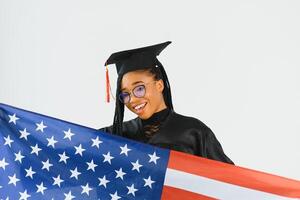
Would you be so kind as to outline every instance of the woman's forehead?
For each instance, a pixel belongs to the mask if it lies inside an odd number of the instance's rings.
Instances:
[[[153,76],[150,72],[143,70],[144,71],[139,70],[135,71],[129,72],[125,74],[124,75],[122,79],[122,84],[123,82],[127,82],[131,83],[137,81],[142,81],[151,79]]]
[[[124,75],[121,82],[121,88],[126,88],[139,83],[143,83],[148,82],[148,81],[153,79],[153,75],[147,71],[143,70],[144,71],[139,70],[137,71],[135,71],[129,72],[125,74]]]

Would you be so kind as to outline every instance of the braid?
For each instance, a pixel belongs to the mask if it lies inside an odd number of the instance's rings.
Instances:
[[[161,78],[164,82],[165,88],[163,92],[164,99],[167,106],[170,110],[174,110],[173,107],[171,92],[170,84],[166,73],[163,66],[158,60],[157,58],[156,61],[158,68],[157,66],[159,73],[160,71],[161,77]]]
[[[122,136],[122,127],[124,115],[124,104],[117,98],[116,100],[115,111],[113,125],[113,133]],[[120,89],[122,77],[118,77],[117,84],[116,98],[119,95],[120,91]]]

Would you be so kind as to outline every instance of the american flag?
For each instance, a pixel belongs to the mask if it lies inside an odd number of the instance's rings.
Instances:
[[[211,199],[295,199],[300,197],[300,182],[298,181],[243,168],[182,153],[163,149],[140,143],[61,120],[6,105],[0,103],[0,200],[14,200],[47,199],[51,200],[94,199],[110,200],[127,199],[149,200],[164,199],[180,200]]]
[[[5,105],[1,105],[0,110],[0,199],[58,199],[110,199],[114,200],[123,199],[160,199],[168,156],[168,151],[128,140],[104,133],[92,129],[49,117],[15,108]]]

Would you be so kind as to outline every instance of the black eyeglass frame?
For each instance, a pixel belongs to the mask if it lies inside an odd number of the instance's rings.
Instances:
[[[134,87],[131,91],[132,92],[120,92],[120,94],[118,95],[120,102],[123,102],[121,103],[126,104],[130,102],[131,100],[131,95],[132,93],[135,97],[140,98],[144,97],[147,91],[146,90],[146,85],[151,84],[149,83],[157,82],[157,80],[154,81],[153,81],[146,83],[140,84]],[[137,89],[139,87],[140,87],[143,86],[144,90],[144,91],[143,95],[140,96],[138,95],[134,92],[136,88]],[[124,94],[128,95],[129,99],[128,98],[128,102],[124,102],[123,99]]]

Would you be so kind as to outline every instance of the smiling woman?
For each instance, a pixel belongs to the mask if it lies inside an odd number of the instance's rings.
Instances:
[[[138,71],[127,72],[123,77],[121,84],[121,92],[119,96],[121,101],[125,104],[127,108],[138,115],[142,119],[147,119],[151,117],[155,113],[167,108],[163,97],[162,92],[164,88],[164,84],[162,80],[154,80],[154,75],[148,70],[136,70]],[[130,93],[125,91],[131,91],[127,89],[133,88]]]
[[[141,48],[118,52],[111,55],[105,64],[116,64],[118,75],[117,88],[116,97],[117,95],[115,113],[113,125],[99,130],[119,135],[124,137],[156,146],[175,150],[199,156],[232,164],[234,163],[225,155],[220,144],[211,129],[198,119],[181,115],[175,112],[173,108],[171,94],[170,85],[165,71],[162,65],[158,60],[157,57],[164,48],[172,42],[166,42],[159,44]],[[124,105],[131,111],[138,116],[130,121],[123,122],[124,110]]]

